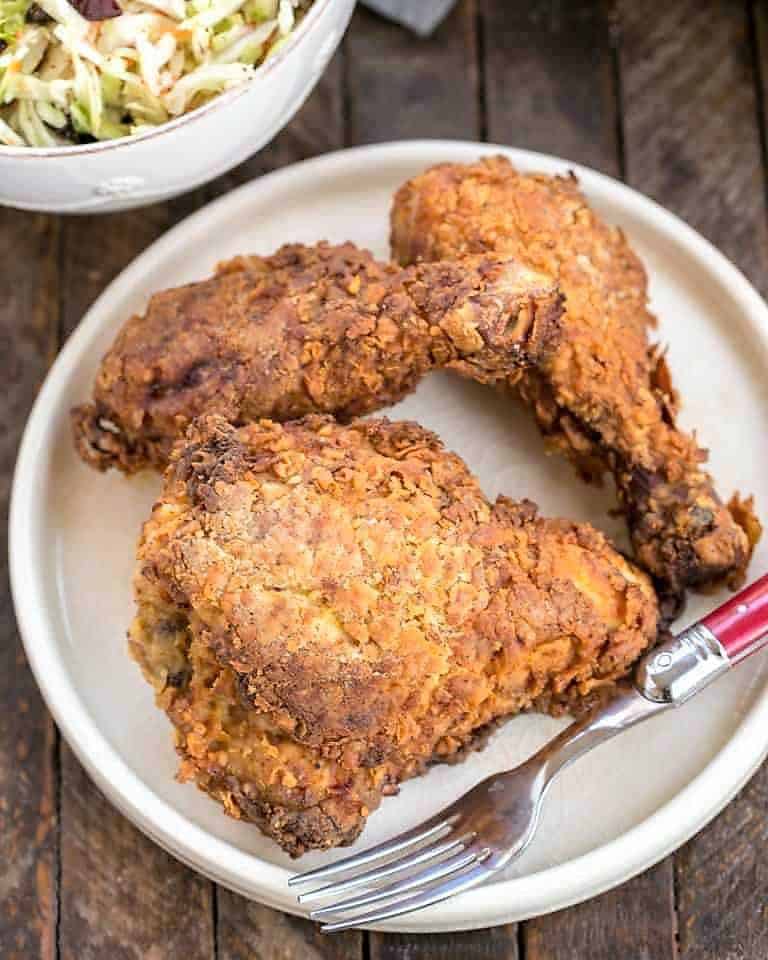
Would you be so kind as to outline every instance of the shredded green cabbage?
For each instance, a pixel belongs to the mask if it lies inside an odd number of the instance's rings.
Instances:
[[[0,46],[14,43],[18,34],[25,28],[27,10],[31,4],[31,0],[0,0]]]
[[[37,17],[28,16],[32,0],[0,0],[0,146],[49,146],[122,137],[151,129],[196,107],[225,90],[245,82],[262,62],[283,46],[314,0],[118,0],[122,15],[102,21],[87,21],[68,0],[37,0]]]

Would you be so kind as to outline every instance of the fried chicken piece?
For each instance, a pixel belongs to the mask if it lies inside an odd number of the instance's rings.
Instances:
[[[658,634],[658,608],[650,580],[613,549],[602,534],[585,524],[539,518],[534,504],[501,498],[490,504],[463,462],[417,424],[369,420],[342,427],[329,417],[313,416],[281,426],[266,420],[236,428],[218,417],[201,417],[175,449],[160,498],[142,532],[135,583],[138,612],[130,633],[131,649],[175,727],[181,778],[195,781],[236,817],[251,820],[292,854],[349,843],[360,833],[369,812],[405,778],[421,773],[429,763],[458,757],[498,720],[525,709],[561,711],[607,692]]]
[[[737,519],[741,512],[752,513],[751,502],[739,503],[734,514],[723,504],[702,464],[707,458],[694,439],[675,426],[676,401],[661,352],[649,345],[648,331],[656,321],[647,309],[646,271],[619,229],[607,225],[589,208],[574,176],[561,177],[521,174],[503,157],[492,157],[471,165],[447,164],[434,167],[401,187],[392,208],[392,246],[396,259],[403,264],[476,254],[504,253],[559,278],[566,300],[562,339],[544,367],[526,372],[519,387],[550,444],[569,456],[586,479],[598,480],[606,470],[613,474],[630,530],[637,560],[674,596],[687,587],[727,581],[736,586],[742,579],[752,546]]]
[[[322,243],[315,246],[288,245],[269,257],[240,257],[222,265],[211,279],[154,295],[145,315],[129,319],[104,359],[94,387],[94,402],[75,408],[72,414],[76,446],[84,461],[102,470],[115,466],[129,474],[146,467],[165,467],[172,445],[196,415],[216,413],[242,423],[261,417],[292,419],[312,412],[333,413],[346,419],[398,401],[431,367],[448,366],[483,382],[515,379],[524,365],[541,361],[556,336],[562,311],[560,294],[550,279],[515,263],[511,258],[482,255],[460,263],[423,264],[406,270],[376,262],[370,253],[348,244],[333,246]]]

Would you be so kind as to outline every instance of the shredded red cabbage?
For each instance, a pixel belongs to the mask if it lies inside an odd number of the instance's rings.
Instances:
[[[72,5],[86,20],[95,21],[115,18],[121,15],[123,11],[115,0],[69,0]]]

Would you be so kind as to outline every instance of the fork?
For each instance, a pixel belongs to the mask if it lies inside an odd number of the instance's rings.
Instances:
[[[551,783],[564,768],[594,748],[627,729],[665,711],[677,708],[742,660],[768,644],[768,573],[699,621],[653,649],[638,662],[631,681],[621,684],[614,698],[586,713],[521,765],[483,780],[452,804],[418,826],[366,851],[290,878],[290,886],[319,882],[323,884],[297,896],[300,904],[328,900],[328,904],[311,910],[310,917],[323,922],[322,931],[332,932],[380,921],[425,908],[486,882],[521,855],[535,835],[543,800]],[[355,890],[354,896],[338,899]]]

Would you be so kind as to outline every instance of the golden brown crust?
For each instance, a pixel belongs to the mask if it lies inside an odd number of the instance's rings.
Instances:
[[[733,514],[722,503],[702,465],[706,457],[693,438],[675,427],[676,400],[662,355],[648,344],[648,331],[656,322],[648,310],[645,270],[618,228],[608,226],[588,207],[575,178],[520,174],[502,157],[492,157],[471,165],[443,164],[406,183],[397,193],[392,212],[392,247],[401,264],[491,252],[510,254],[533,268],[558,277],[566,300],[562,341],[543,367],[524,373],[519,392],[532,408],[549,445],[567,454],[586,478],[598,480],[606,470],[613,473],[627,517],[638,561],[674,594],[688,586],[738,579],[749,561],[750,542]]]
[[[287,245],[270,257],[240,257],[221,265],[213,278],[154,295],[145,314],[128,320],[103,361],[95,383],[93,402],[75,408],[72,417],[76,447],[85,461],[101,470],[114,466],[130,474],[145,467],[163,468],[174,442],[196,416],[212,412],[240,422],[266,417],[288,419],[314,412],[332,412],[345,419],[395,402],[412,389],[424,372],[436,366],[448,366],[485,383],[517,378],[520,367],[541,361],[556,337],[562,311],[558,289],[545,275],[520,267],[509,258],[482,255],[463,262],[422,265],[405,270],[376,262],[370,254],[351,245],[321,245]]]
[[[501,499],[490,505],[462,461],[416,424],[361,420],[345,428],[322,416],[280,426],[264,420],[238,429],[216,417],[198,419],[173,456],[164,491],[143,531],[136,578],[138,612],[131,645],[176,727],[183,773],[222,801],[230,813],[252,819],[292,853],[351,841],[381,796],[434,760],[452,758],[497,719],[538,705],[556,710],[611,686],[656,636],[659,614],[650,582],[589,526],[537,517],[535,505]]]

